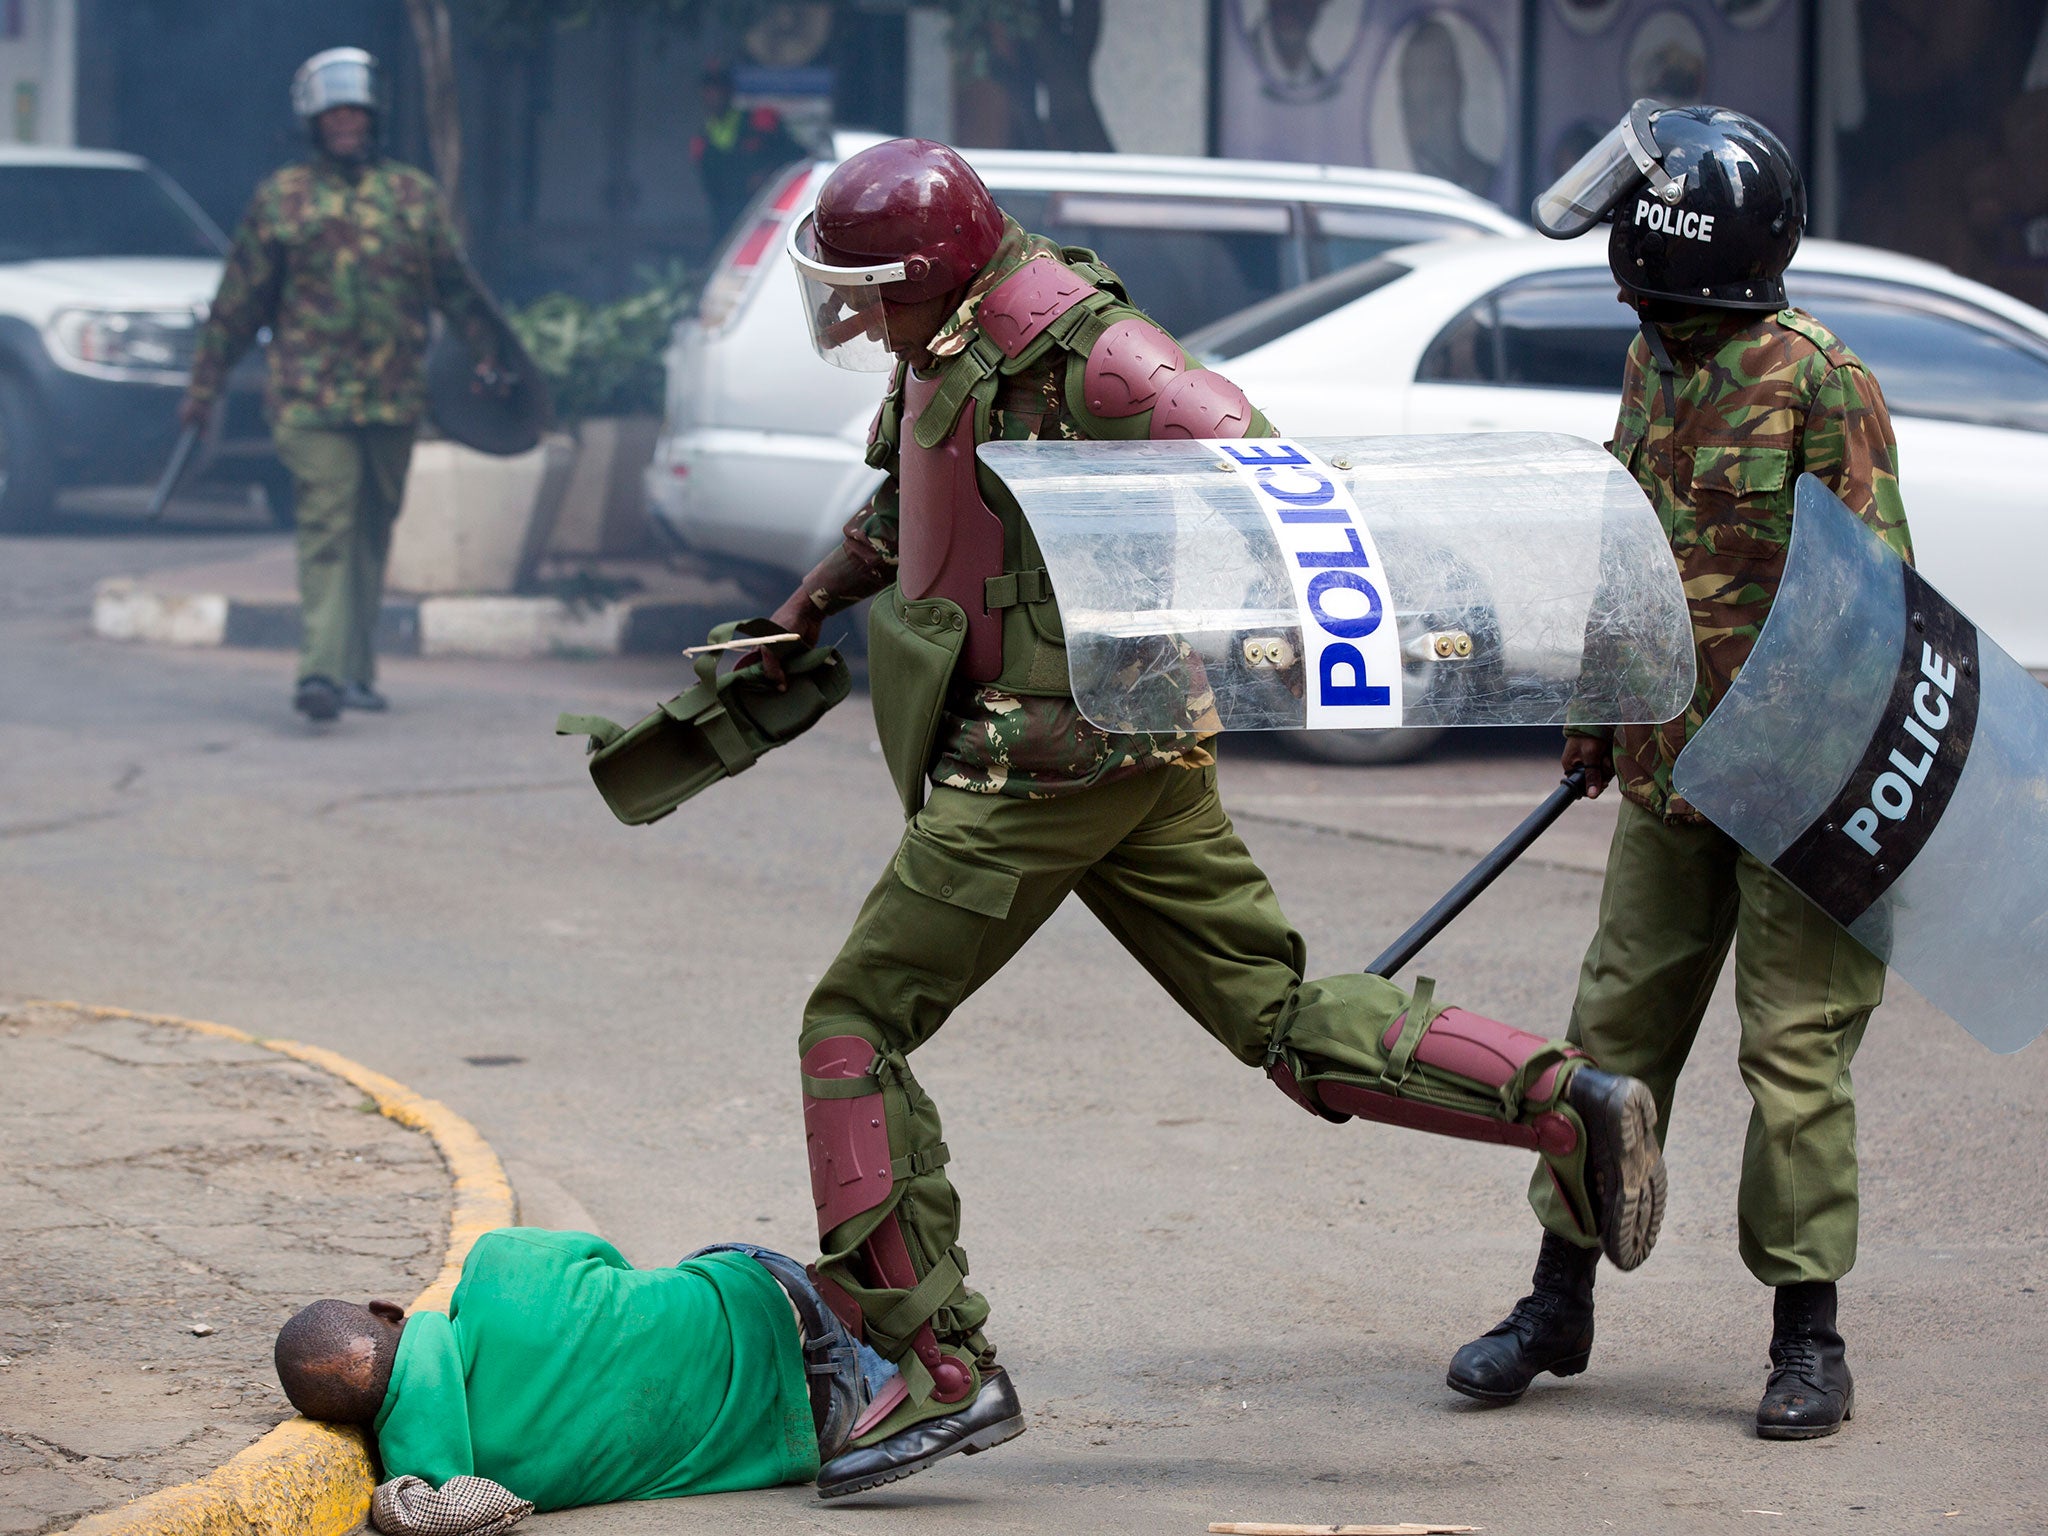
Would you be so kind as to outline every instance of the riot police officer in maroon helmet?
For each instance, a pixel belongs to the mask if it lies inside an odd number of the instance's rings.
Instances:
[[[990,1305],[972,1288],[937,1110],[908,1059],[1074,893],[1206,1031],[1322,1120],[1363,1118],[1536,1150],[1583,1232],[1626,1269],[1647,1256],[1662,1208],[1663,1180],[1647,1090],[1596,1069],[1580,1051],[1362,974],[1305,980],[1306,949],[1219,804],[1213,755],[1214,712],[1197,703],[1165,733],[1112,734],[1083,717],[1072,695],[1058,603],[1031,528],[1000,479],[980,469],[975,450],[988,441],[1210,439],[1270,435],[1271,427],[1233,383],[1200,365],[1137,308],[1093,253],[1030,234],[1003,215],[976,174],[944,144],[896,139],[861,152],[835,170],[789,240],[812,338],[828,362],[890,374],[866,457],[888,479],[773,620],[811,644],[824,617],[872,595],[869,682],[879,740],[908,822],[902,842],[806,1005],[800,1045],[805,1126],[821,1242],[819,1286],[843,1320],[900,1369],[819,1477],[821,1496],[851,1494],[916,1472],[954,1451],[979,1452],[1023,1432],[1021,1403],[984,1330]]]

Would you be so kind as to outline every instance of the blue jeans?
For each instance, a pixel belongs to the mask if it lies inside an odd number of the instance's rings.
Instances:
[[[806,1339],[807,1350],[817,1346],[852,1346],[862,1384],[861,1400],[866,1401],[879,1394],[897,1374],[897,1368],[848,1331],[813,1284],[803,1264],[779,1252],[744,1243],[722,1243],[703,1247],[686,1257],[691,1258],[718,1252],[736,1252],[752,1258],[763,1265],[806,1314],[821,1320],[827,1337]]]

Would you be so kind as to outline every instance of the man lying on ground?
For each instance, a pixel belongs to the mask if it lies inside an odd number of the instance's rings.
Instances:
[[[800,1264],[779,1254],[737,1243],[704,1249],[671,1268],[636,1270],[606,1241],[585,1233],[506,1227],[477,1239],[446,1311],[406,1313],[392,1302],[319,1301],[299,1311],[279,1332],[274,1361],[287,1397],[308,1418],[372,1429],[384,1471],[372,1518],[386,1532],[499,1532],[531,1510],[809,1482],[847,1440],[871,1399],[896,1373],[873,1352],[856,1343],[821,1300]]]

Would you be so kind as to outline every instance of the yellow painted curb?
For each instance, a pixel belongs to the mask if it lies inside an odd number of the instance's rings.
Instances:
[[[282,1423],[203,1479],[155,1493],[70,1527],[70,1536],[346,1536],[367,1520],[375,1473],[362,1433],[297,1418]],[[433,1139],[453,1178],[453,1203],[446,1256],[438,1277],[412,1302],[412,1310],[445,1310],[468,1253],[478,1235],[515,1222],[515,1198],[498,1158],[475,1128],[445,1105],[325,1048],[259,1037],[218,1023],[63,1001],[41,1000],[26,1005],[59,1008],[88,1016],[173,1025],[262,1047],[321,1068],[364,1091],[384,1115]]]

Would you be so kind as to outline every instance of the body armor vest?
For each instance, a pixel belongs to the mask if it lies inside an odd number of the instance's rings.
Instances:
[[[1006,572],[1006,532],[1000,515],[989,507],[977,483],[977,429],[985,414],[971,397],[957,403],[954,425],[934,447],[923,446],[916,428],[954,370],[971,366],[972,350],[950,359],[928,379],[905,371],[899,461],[898,584],[911,601],[942,596],[960,605],[969,628],[959,670],[973,682],[993,682],[1003,671],[1003,614],[987,605],[987,582]],[[1040,258],[1028,261],[984,296],[974,321],[1007,360],[1016,358],[1062,315],[1099,290],[1058,261]]]

